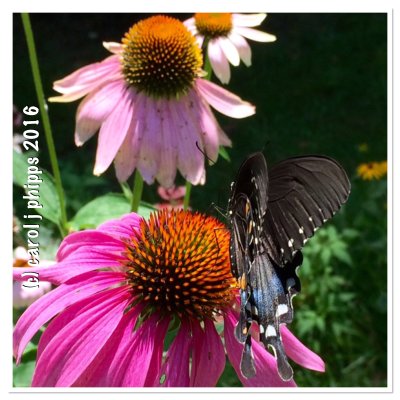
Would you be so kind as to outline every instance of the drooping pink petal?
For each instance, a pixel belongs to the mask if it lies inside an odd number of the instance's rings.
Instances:
[[[204,322],[204,331],[196,320],[192,324],[193,342],[191,375],[190,380],[190,386],[195,387],[215,387],[225,367],[225,354],[221,339],[212,321],[206,319]]]
[[[158,323],[156,331],[153,339],[155,343],[154,344],[152,356],[149,366],[146,379],[143,386],[148,387],[153,387],[161,370],[163,355],[164,346],[164,342],[170,321],[171,319],[168,317],[162,321]]]
[[[128,130],[128,132],[115,158],[114,163],[117,179],[121,182],[125,182],[132,174],[137,165],[138,157],[140,153],[142,144],[144,137],[144,129],[147,112],[146,111],[146,96],[141,93],[137,93],[131,124]]]
[[[243,37],[239,35],[234,32],[231,32],[228,37],[229,40],[234,44],[237,49],[239,53],[239,56],[246,66],[251,66],[251,49],[248,43]]]
[[[230,79],[230,68],[229,63],[219,43],[218,39],[213,39],[209,41],[207,48],[209,59],[213,70],[215,74],[218,78],[223,84],[227,84]]]
[[[296,386],[293,380],[287,381],[283,381],[280,377],[277,370],[277,364],[275,358],[260,344],[256,341],[252,339],[252,349],[254,358],[254,362],[256,370],[256,375],[250,379],[246,379],[242,374],[240,370],[240,365],[244,344],[238,342],[234,335],[235,326],[237,322],[237,317],[231,310],[224,316],[224,331],[225,345],[228,357],[238,376],[244,386],[255,387],[291,387]]]
[[[149,379],[153,379],[160,372],[155,368],[160,365],[164,340],[170,319],[167,317],[160,320],[160,315],[154,314],[143,322],[139,329],[132,334],[130,338],[120,345],[109,367],[109,375],[110,377],[109,386],[118,387],[142,387],[149,382]],[[157,358],[156,362],[153,358]]]
[[[48,98],[50,102],[68,102],[76,100],[84,96],[105,82],[114,80],[121,77],[121,66],[118,55],[112,55],[101,62],[93,63],[81,68],[64,78],[54,82],[53,87],[56,91],[63,94],[62,96]]]
[[[87,251],[89,252],[96,251],[96,252],[100,251],[106,254],[117,255],[126,249],[122,241],[100,230],[85,230],[87,231],[74,232],[67,236],[62,242],[57,252],[56,257],[58,261],[62,261],[70,257],[75,258],[78,250],[79,252],[81,257],[83,251]]]
[[[102,125],[100,129],[94,171],[94,175],[99,175],[105,171],[110,166],[127,134],[131,123],[133,112],[134,92],[127,87],[123,86],[121,89],[121,95],[118,103],[114,109]]]
[[[113,379],[112,375],[110,373],[109,368],[112,364],[114,358],[118,356],[121,351],[120,349],[125,347],[131,341],[137,319],[143,307],[137,305],[124,314],[119,324],[115,329],[113,334],[98,353],[95,359],[88,365],[86,369],[72,385],[76,387],[105,387],[110,386]]]
[[[177,186],[179,187],[174,186],[169,188],[164,188],[166,187],[159,186],[157,190],[158,195],[164,200],[168,201],[182,199],[185,195],[186,191],[186,187],[184,186]]]
[[[121,43],[115,42],[102,42],[103,46],[110,52],[114,54],[121,54],[123,50],[123,46]]]
[[[281,331],[282,339],[286,354],[290,358],[298,364],[306,368],[317,371],[324,372],[325,370],[325,364],[323,360],[315,353],[309,349],[295,337],[285,325],[281,325]]]
[[[276,36],[268,33],[245,27],[235,27],[232,31],[247,38],[255,41],[262,42],[272,42],[276,41]]]
[[[79,105],[76,115],[75,142],[76,146],[81,146],[97,132],[102,124],[114,109],[120,100],[121,94],[124,90],[124,83],[121,79],[116,81],[107,82],[89,94],[84,99]]]
[[[113,236],[120,240],[127,239],[131,239],[135,232],[140,226],[140,221],[143,219],[140,215],[132,212],[123,216],[118,219],[114,219],[106,222],[98,226],[97,230]]]
[[[108,288],[117,283],[123,282],[124,278],[124,274],[113,272],[91,272],[84,275],[72,279],[63,285],[51,291],[39,299],[29,307],[19,319],[15,327],[13,339],[14,341],[14,355],[18,363],[27,344],[40,328],[52,318],[67,307],[93,294]]]
[[[161,146],[162,150],[159,156],[160,162],[156,178],[160,184],[168,188],[173,188],[176,175],[178,160],[178,138],[174,129],[175,127],[171,115],[169,101],[163,101],[163,107],[162,128],[160,132],[161,136]]]
[[[160,370],[159,374],[154,383],[154,386],[171,387],[188,387],[190,382],[189,373],[190,350],[192,341],[189,324],[186,320],[182,320],[178,333],[168,351],[164,362]]]
[[[226,37],[222,37],[218,39],[218,42],[220,46],[226,57],[231,64],[235,66],[238,66],[240,62],[240,59],[238,51],[231,41],[227,38]]]
[[[198,136],[199,128],[198,122],[193,114],[189,98],[187,96],[181,98],[179,102],[178,101],[170,102],[169,106],[174,128],[175,126],[175,133],[178,137],[178,168],[184,178],[193,184],[197,185],[201,182],[204,175],[204,156],[197,147],[196,144],[199,140]]]
[[[190,18],[185,21],[183,21],[183,25],[184,25],[189,29],[190,33],[191,31],[194,35],[196,31],[197,33],[196,23],[194,17]]]
[[[266,17],[268,15],[264,13],[252,14],[237,14],[233,13],[232,16],[233,25],[235,26],[250,27],[259,26],[263,21]]]
[[[96,356],[99,351],[112,334],[123,316],[123,312],[132,295],[125,288],[110,289],[107,293],[100,293],[92,296],[87,300],[92,302],[84,309],[80,308],[78,315],[74,315],[73,319],[64,324],[62,314],[46,329],[39,343],[37,363],[32,382],[32,387],[60,387],[71,386]],[[52,328],[52,324],[57,324],[57,322],[61,325],[57,330]]]
[[[152,184],[159,168],[160,156],[162,149],[162,119],[164,115],[164,108],[161,100],[149,98],[146,99],[146,111],[144,117],[144,123],[142,127],[143,139],[141,145],[140,153],[138,154],[137,167],[146,183]]]
[[[214,163],[217,159],[220,145],[226,145],[227,142],[221,143],[221,138],[226,136],[220,127],[218,122],[212,112],[210,107],[204,99],[200,97],[196,91],[191,91],[189,94],[194,111],[198,115],[197,119],[200,126],[199,133],[199,145],[203,144],[205,155]],[[228,143],[231,143],[228,138]]]
[[[254,114],[255,112],[255,107],[251,104],[243,100],[239,97],[211,82],[203,79],[196,79],[196,87],[209,104],[214,108],[223,114],[235,118],[244,118]]]
[[[136,158],[132,156],[132,146],[133,138],[136,122],[133,118],[131,124],[129,128],[126,136],[118,151],[114,160],[114,165],[117,178],[119,182],[126,182],[133,172],[136,166]]]

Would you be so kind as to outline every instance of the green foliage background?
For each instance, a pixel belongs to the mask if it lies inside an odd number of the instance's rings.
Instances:
[[[226,208],[230,184],[239,165],[249,153],[263,149],[269,164],[294,155],[315,153],[333,156],[344,166],[352,182],[352,193],[348,202],[341,212],[309,241],[304,250],[305,261],[299,272],[302,282],[302,293],[294,299],[295,320],[290,329],[309,347],[319,353],[326,362],[326,374],[320,374],[294,366],[296,382],[301,386],[386,386],[387,378],[387,189],[386,180],[366,182],[356,177],[355,171],[358,163],[386,159],[387,143],[387,14],[270,14],[260,29],[276,35],[278,39],[275,43],[265,44],[252,42],[253,67],[232,68],[232,80],[227,88],[257,106],[257,115],[240,121],[217,115],[221,125],[233,141],[233,148],[228,150],[232,162],[221,159],[208,169],[206,185],[192,188],[192,208],[212,212],[211,201]],[[145,15],[133,14],[32,14],[31,18],[46,96],[54,95],[52,82],[89,63],[101,60],[107,56],[101,41],[119,41],[126,30]],[[77,228],[86,226],[76,213],[86,204],[100,196],[121,192],[112,168],[99,178],[92,176],[96,145],[95,138],[78,150],[73,143],[74,119],[77,106],[77,102],[69,104],[51,104],[49,109],[68,205],[68,215]],[[20,15],[14,16],[14,104],[21,110],[26,105],[37,105]],[[28,350],[23,364],[15,369],[15,386],[29,385],[35,357],[35,347],[33,343]],[[48,222],[42,229],[42,247],[47,257],[53,257],[58,241],[56,228]],[[232,367],[228,366],[219,382],[220,386],[240,386]],[[24,213],[21,188],[14,186],[14,207],[17,217]],[[50,170],[43,134],[41,140],[40,167]],[[145,187],[144,200],[151,204],[159,201],[154,187]],[[126,207],[118,195],[111,195],[115,212]],[[177,18],[186,19],[190,15],[178,14]],[[16,238],[15,245],[21,244],[21,238]]]

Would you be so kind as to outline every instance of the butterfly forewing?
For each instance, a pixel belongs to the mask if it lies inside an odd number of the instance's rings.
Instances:
[[[324,222],[331,218],[347,199],[350,192],[350,183],[344,170],[335,160],[322,156],[306,156],[290,158],[279,163],[269,170],[269,187],[268,208],[264,220],[264,227],[263,231],[265,239],[263,245],[268,253],[278,264],[292,259],[296,251],[302,248],[306,242]]]

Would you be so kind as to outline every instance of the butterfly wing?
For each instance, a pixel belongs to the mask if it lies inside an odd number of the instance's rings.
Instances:
[[[300,289],[300,282],[295,269],[302,264],[302,255],[300,251],[307,239],[313,235],[316,229],[334,214],[347,199],[350,191],[350,185],[347,177],[340,165],[330,158],[321,156],[311,156],[291,158],[276,165],[268,172],[264,156],[259,152],[249,157],[240,167],[236,180],[233,184],[228,209],[232,227],[231,232],[231,258],[232,272],[239,282],[241,302],[239,320],[235,333],[238,340],[245,343],[241,363],[241,371],[246,378],[254,377],[255,371],[251,348],[250,326],[254,320],[258,323],[260,330],[260,338],[266,348],[272,347],[276,355],[279,374],[283,380],[291,380],[293,372],[287,360],[281,340],[280,323],[290,323],[293,318],[292,298]]]
[[[313,236],[316,230],[335,214],[347,199],[350,192],[350,183],[344,170],[335,160],[324,156],[306,156],[290,158],[283,161],[272,167],[269,172],[269,187],[268,208],[264,220],[264,236],[263,245],[266,252],[279,264],[292,260],[297,250],[301,249],[309,238]]]

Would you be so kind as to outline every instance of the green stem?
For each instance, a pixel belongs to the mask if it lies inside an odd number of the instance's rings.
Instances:
[[[139,208],[139,205],[141,200],[143,189],[143,179],[138,169],[136,169],[134,178],[134,182],[131,207],[131,211],[133,212],[137,212]]]
[[[45,136],[50,158],[51,166],[55,181],[56,188],[60,204],[60,211],[61,215],[60,226],[59,226],[62,236],[65,236],[68,230],[67,225],[67,217],[64,197],[64,193],[62,185],[60,172],[56,153],[53,138],[50,122],[44,95],[43,88],[36,51],[34,38],[30,21],[29,13],[22,13],[22,20],[28,47],[29,56],[32,70],[34,83],[42,119]]]
[[[211,80],[212,70],[212,68],[208,55],[206,55],[204,65],[204,70],[207,74],[204,78],[204,79],[209,80]]]
[[[183,206],[184,210],[187,210],[189,206],[190,202],[190,197],[192,185],[189,181],[186,181],[186,190],[184,198]]]

